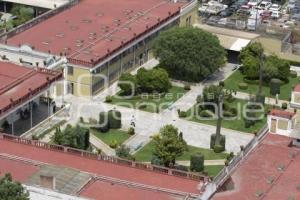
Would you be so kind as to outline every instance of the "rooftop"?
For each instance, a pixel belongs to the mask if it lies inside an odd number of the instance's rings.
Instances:
[[[62,73],[57,71],[53,71],[45,69],[39,68],[28,68],[21,66],[5,62],[0,62],[0,117],[11,109],[18,105],[23,103],[50,86],[51,83],[58,79],[62,78]]]
[[[244,199],[251,200],[262,199],[267,200],[300,199],[300,192],[299,188],[300,180],[299,181],[300,173],[299,167],[300,165],[300,149],[295,147],[289,147],[291,140],[291,138],[279,135],[269,133],[266,137],[257,147],[242,163],[232,175],[230,180],[227,182],[227,186],[233,186],[232,190],[217,193],[213,198],[213,200],[221,200]]]
[[[187,194],[196,195],[200,194],[198,188],[199,180],[190,179],[172,175],[161,171],[151,171],[146,168],[133,167],[123,163],[112,162],[93,158],[88,154],[84,157],[82,153],[77,154],[75,150],[69,151],[65,151],[58,146],[53,145],[49,145],[45,143],[35,143],[29,140],[21,139],[16,137],[4,135],[0,135],[0,176],[7,172],[11,172],[14,178],[24,183],[32,183],[38,174],[57,172],[59,176],[66,176],[71,173],[79,180],[86,180],[90,177],[94,178],[81,188],[78,192],[80,196],[95,199],[119,199],[123,194],[130,195],[131,199],[140,199],[146,195],[151,199],[181,199],[185,198]],[[58,182],[62,184],[68,184],[61,181]],[[113,159],[108,157],[105,159]]]
[[[270,113],[270,115],[283,118],[290,119],[296,115],[296,113],[283,110],[273,109],[272,109]]]
[[[81,0],[78,4],[65,11],[58,14],[8,39],[6,44],[16,46],[25,44],[29,45],[38,51],[59,55],[66,55],[70,62],[76,64],[86,67],[92,67],[115,52],[138,38],[142,35],[150,31],[167,20],[180,13],[180,7],[184,5],[182,2],[175,3],[169,0],[147,0],[140,4],[140,0],[97,0]]]

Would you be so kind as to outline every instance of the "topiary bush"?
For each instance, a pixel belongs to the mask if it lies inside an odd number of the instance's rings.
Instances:
[[[135,129],[132,127],[130,127],[127,132],[129,135],[134,135],[135,133]]]
[[[184,118],[187,117],[187,112],[185,111],[181,111],[178,113],[180,118]]]
[[[295,71],[290,71],[290,77],[292,78],[296,78],[297,76],[297,72]]]
[[[190,169],[191,171],[202,172],[204,169],[204,157],[201,153],[197,153],[193,155],[191,155],[190,162]]]
[[[108,115],[108,113],[106,112],[100,112],[99,115],[99,130],[102,132],[108,132],[109,128]]]
[[[107,97],[106,95],[105,102],[107,103],[111,103],[112,102],[112,98],[109,94]]]
[[[226,139],[225,135],[221,135],[220,138],[221,136],[220,140],[220,144],[223,148],[223,152],[225,150],[226,140]],[[215,144],[216,134],[212,134],[211,137],[210,144],[210,148],[213,149],[214,149]]]
[[[189,84],[185,84],[184,86],[184,90],[191,90],[191,86]]]
[[[248,89],[248,84],[246,83],[239,83],[238,86],[239,89],[244,90]]]
[[[116,149],[118,147],[118,143],[117,140],[112,140],[109,144],[110,147],[114,149]]]
[[[221,145],[215,145],[213,149],[215,153],[220,153],[224,151],[225,150],[223,146]]]
[[[282,103],[282,104],[281,108],[285,110],[286,110],[288,106],[287,103]]]
[[[271,79],[270,84],[270,94],[274,96],[277,94],[280,94],[280,90],[281,80],[277,79]]]
[[[122,128],[121,127],[121,112],[116,110],[110,110],[108,113],[108,118],[109,128],[116,129]]]

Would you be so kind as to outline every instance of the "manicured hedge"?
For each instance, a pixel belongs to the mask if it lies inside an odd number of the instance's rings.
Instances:
[[[297,72],[295,71],[290,71],[290,77],[295,78],[297,77]]]
[[[190,169],[191,171],[202,172],[204,169],[204,157],[201,153],[197,153],[193,155],[191,155],[190,162]]]
[[[280,94],[280,90],[281,80],[277,79],[271,79],[270,84],[270,94],[274,96],[277,94]]]
[[[224,151],[225,151],[225,147],[226,141],[225,135],[221,135],[220,142],[220,146],[222,146],[221,150]],[[213,149],[214,149],[215,145],[216,146],[215,144],[216,134],[212,134],[211,137],[210,144],[210,148]],[[218,146],[217,148],[219,148]]]
[[[107,132],[109,129],[108,114],[107,112],[100,112],[99,115],[99,130],[102,132]]]
[[[122,128],[121,127],[121,112],[116,110],[110,110],[108,113],[108,118],[109,128],[116,129]]]

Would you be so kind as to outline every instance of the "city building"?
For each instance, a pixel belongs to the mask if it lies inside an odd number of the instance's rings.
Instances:
[[[125,160],[113,157],[105,156],[66,147],[39,142],[4,134],[0,134],[0,177],[6,173],[11,173],[13,178],[28,186],[43,188],[62,194],[70,195],[90,199],[108,199],[112,200],[127,199],[135,200],[136,199],[160,200],[183,199],[187,200],[199,198],[200,192],[199,184],[205,182],[205,177],[197,174],[141,163]],[[49,194],[48,190],[43,194]]]
[[[63,67],[66,82],[62,92],[72,94],[76,96],[83,96],[90,97],[97,94],[107,85],[117,80],[121,73],[129,71],[153,58],[152,45],[153,47],[153,41],[158,35],[162,31],[175,26],[190,26],[195,22],[197,15],[197,0],[154,0],[146,1],[142,3],[138,0],[127,1],[89,0],[72,1],[72,2],[54,10],[55,14],[47,16],[41,16],[37,22],[32,22],[23,26],[18,30],[2,35],[2,39],[3,43],[0,47],[0,55],[11,62],[20,62],[29,66],[43,66],[47,68],[54,68]]]
[[[14,134],[20,134],[29,129],[42,120],[51,115],[54,111],[53,109],[54,105],[52,105],[48,102],[44,105],[41,104],[43,98],[48,96],[51,85],[55,84],[57,81],[61,80],[63,75],[61,71],[50,70],[43,68],[27,68],[23,66],[20,66],[6,62],[0,62],[0,127],[2,127],[3,131]]]

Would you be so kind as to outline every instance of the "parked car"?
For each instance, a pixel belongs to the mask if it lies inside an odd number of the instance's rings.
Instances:
[[[272,5],[272,3],[268,1],[262,1],[257,8],[258,9],[262,10],[266,10],[270,8]]]
[[[258,5],[262,0],[250,0],[248,3],[249,6],[254,7]]]
[[[232,15],[233,13],[233,11],[229,8],[227,8],[221,12],[220,15],[222,17],[228,17]]]
[[[281,12],[279,11],[272,11],[271,18],[275,19],[279,19],[281,16]]]
[[[272,11],[266,10],[265,10],[259,15],[261,15],[263,19],[265,19],[271,17],[272,13]]]
[[[241,6],[237,4],[232,4],[234,5],[231,5],[229,9],[233,12],[236,12]]]
[[[277,4],[272,4],[272,6],[268,9],[271,11],[280,11],[281,10],[281,6]]]
[[[244,16],[249,16],[250,14],[250,10],[248,9],[241,8],[237,11],[237,15]]]

